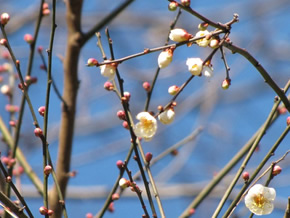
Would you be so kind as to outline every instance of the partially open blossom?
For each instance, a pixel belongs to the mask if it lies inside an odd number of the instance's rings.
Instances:
[[[164,124],[168,124],[172,123],[175,117],[175,113],[173,109],[171,108],[168,109],[164,111],[160,114],[158,116],[159,121]]]
[[[219,40],[214,38],[215,39],[211,39],[209,45],[210,47],[214,49],[218,47],[220,42]]]
[[[116,65],[114,64],[105,64],[100,66],[101,74],[102,76],[106,77],[110,80],[113,80],[115,76],[116,70]]]
[[[166,50],[161,52],[158,57],[158,64],[159,68],[164,68],[168,66],[172,61],[173,53],[173,49],[166,49]]]
[[[174,1],[172,2],[170,2],[168,6],[168,9],[171,11],[175,11],[177,9],[178,5],[178,3]]]
[[[24,41],[25,41],[29,44],[31,44],[34,40],[33,36],[30,34],[25,34],[24,37]]]
[[[171,95],[176,95],[177,93],[180,89],[178,86],[174,85],[172,87],[171,85],[168,89],[168,93]]]
[[[206,37],[203,38],[196,41],[196,42],[199,46],[204,47],[208,46],[208,45],[210,42],[210,40]],[[195,37],[200,37],[205,36],[209,34],[209,31],[205,30],[204,31],[200,31],[196,33]]]
[[[114,89],[114,85],[110,82],[108,81],[104,83],[104,88],[109,91],[112,91]]]
[[[171,31],[169,37],[172,41],[179,42],[181,42],[189,40],[191,37],[192,39],[192,35],[190,34],[186,31],[183,29],[177,28],[172,30]]]
[[[273,202],[276,196],[276,192],[274,188],[269,188],[264,186],[260,184],[256,184],[251,188],[250,189],[245,198],[245,204],[246,206],[250,211],[256,215],[265,215],[269,214],[273,211],[274,207]]]
[[[193,75],[198,76],[200,75],[203,67],[203,61],[199,58],[188,58],[186,62],[186,64],[188,67],[189,72]]]
[[[202,74],[207,77],[212,77],[213,75],[213,68],[209,65],[205,65],[202,70]]]
[[[2,13],[1,16],[1,23],[2,25],[6,25],[8,22],[10,18],[9,14],[7,13]]]
[[[137,123],[134,128],[134,131],[137,137],[141,137],[145,139],[146,141],[150,141],[151,139],[155,134],[157,130],[157,124],[156,120],[150,113],[146,112],[140,112],[136,117],[140,122]]]
[[[93,58],[89,58],[87,62],[87,66],[91,67],[94,66],[98,66],[98,61],[97,60]]]

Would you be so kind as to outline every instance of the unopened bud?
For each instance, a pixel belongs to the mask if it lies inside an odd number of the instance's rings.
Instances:
[[[282,168],[280,166],[276,165],[275,165],[272,172],[272,175],[276,176],[277,175],[281,173],[282,172]]]
[[[231,79],[224,79],[222,83],[222,88],[225,90],[229,88],[231,84]]]
[[[108,81],[104,83],[104,88],[109,91],[112,91],[114,88],[113,84],[110,82]]]
[[[112,200],[114,200],[114,201],[119,199],[120,197],[121,196],[117,193],[114,193],[112,196]]]
[[[131,95],[129,92],[124,92],[124,97],[125,97],[127,102],[129,102]]]
[[[242,177],[246,183],[248,181],[250,176],[248,172],[243,172]]]
[[[168,6],[168,9],[171,11],[175,11],[177,9],[178,5],[178,3],[174,1],[172,2],[170,2]]]
[[[124,189],[130,186],[130,181],[126,180],[128,179],[122,178],[119,180],[119,186]]]
[[[43,132],[42,129],[37,127],[37,128],[34,129],[34,133],[36,137],[40,137],[43,136]]]
[[[195,213],[195,209],[193,208],[191,208],[191,210],[190,208],[188,212],[190,216],[194,214]]]
[[[287,125],[290,125],[290,117],[287,117],[286,121]]]
[[[143,85],[144,90],[148,92],[149,90],[150,92],[151,86],[149,82],[148,82],[144,82]]]
[[[98,61],[97,60],[93,58],[89,58],[87,62],[87,66],[91,67],[94,66],[98,66]]]
[[[87,213],[86,216],[86,218],[93,218],[93,214],[91,213]]]
[[[190,6],[190,0],[181,0],[181,3],[182,5],[187,7]]]
[[[0,40],[0,45],[2,45],[6,47],[7,45],[7,40],[3,38],[1,39]]]
[[[19,107],[15,105],[12,105],[8,104],[5,106],[5,110],[11,113],[15,113],[19,111]]]
[[[50,165],[46,165],[44,169],[44,174],[48,176],[52,171],[52,167]]]
[[[123,110],[119,110],[117,113],[118,118],[121,120],[126,120],[126,115],[124,111]]]
[[[45,106],[42,106],[38,108],[38,111],[41,116],[44,116],[46,108]]]
[[[122,169],[124,165],[123,161],[119,160],[116,162],[116,164],[119,169]]]
[[[122,125],[125,129],[129,129],[129,125],[127,121],[124,121],[122,124]]]
[[[178,86],[174,85],[172,87],[171,85],[168,89],[168,93],[171,95],[176,95],[180,89]]]
[[[46,215],[48,211],[46,207],[42,206],[39,208],[40,215],[41,214],[42,215]]]
[[[54,211],[50,209],[47,211],[47,215],[50,216],[52,216],[54,213]]]
[[[34,40],[33,36],[30,34],[25,34],[24,37],[24,41],[25,41],[29,44],[31,44]]]
[[[11,89],[9,85],[3,85],[1,88],[1,93],[7,96],[10,96],[11,94]]]
[[[114,208],[114,204],[115,203],[111,202],[108,207],[108,211],[112,213],[113,213],[115,209]]]
[[[153,156],[153,154],[151,152],[148,152],[147,154],[146,152],[145,159],[149,164],[151,160]]]
[[[8,13],[2,13],[1,16],[1,24],[4,26],[7,24],[10,19],[10,17]]]

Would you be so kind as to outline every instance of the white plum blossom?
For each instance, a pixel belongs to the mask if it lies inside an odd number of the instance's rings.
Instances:
[[[158,57],[158,64],[159,68],[164,68],[168,66],[172,61],[173,54],[173,50],[172,49],[168,49],[166,50],[161,52]]]
[[[276,196],[276,192],[274,188],[269,188],[264,186],[260,184],[256,184],[249,190],[245,198],[245,204],[248,209],[253,213],[256,215],[265,215],[269,214],[273,211],[274,207],[273,202]]]
[[[137,123],[134,128],[134,131],[137,137],[145,138],[143,139],[146,141],[150,141],[155,134],[157,130],[157,122],[156,120],[150,113],[146,112],[140,112],[136,117],[140,122]]]
[[[110,80],[113,80],[115,76],[116,70],[116,66],[112,64],[105,64],[100,66],[101,74],[102,76],[106,77]]]
[[[169,109],[168,109],[164,111],[160,114],[158,116],[159,121],[163,124],[168,124],[172,123],[175,117],[175,113],[173,109],[171,108]]]
[[[190,34],[186,31],[183,29],[177,28],[172,30],[171,31],[169,37],[172,41],[179,42],[181,42],[189,40],[191,37],[192,39],[192,35]]]
[[[197,44],[202,47],[207,47],[210,42],[210,40],[209,40],[205,37],[201,39],[196,41]],[[196,37],[200,37],[205,36],[209,34],[209,31],[205,30],[203,31],[198,31],[195,36]]]
[[[203,68],[203,61],[199,58],[188,58],[186,62],[186,64],[188,67],[189,72],[193,75],[198,76],[200,75]]]
[[[213,75],[213,68],[211,66],[205,65],[202,70],[203,75],[207,77],[212,77]]]
[[[177,93],[180,89],[178,86],[174,85],[172,87],[171,85],[168,89],[168,93],[171,95],[176,95]]]

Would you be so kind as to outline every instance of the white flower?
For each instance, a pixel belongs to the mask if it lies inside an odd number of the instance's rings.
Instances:
[[[204,47],[208,46],[208,45],[210,42],[211,41],[205,38],[207,37],[205,37],[201,39],[196,41],[196,42],[199,46]],[[205,36],[210,33],[208,32],[210,31],[205,30],[204,31],[200,31],[196,33],[195,37],[200,37]]]
[[[264,186],[260,184],[256,184],[250,189],[245,198],[245,204],[248,209],[253,213],[257,215],[265,215],[269,214],[273,211],[274,207],[273,202],[276,196],[276,192],[274,188],[269,188]]]
[[[168,49],[166,50],[161,52],[158,57],[158,62],[159,68],[164,68],[168,66],[172,61],[173,51],[172,49]]]
[[[168,93],[171,95],[176,95],[180,88],[178,86],[174,85],[172,87],[171,85],[168,89]]]
[[[169,37],[172,41],[179,42],[181,42],[189,40],[191,37],[192,39],[192,35],[188,33],[188,32],[183,29],[176,28],[176,29],[171,30]]]
[[[204,75],[204,76],[208,77],[212,77],[213,75],[213,68],[211,66],[205,65],[202,70],[202,72]]]
[[[116,66],[115,66],[111,64],[105,64],[100,66],[101,74],[102,75],[105,77],[108,77],[109,80],[113,80],[116,72]]]
[[[161,123],[165,124],[169,124],[172,123],[175,117],[175,113],[173,109],[171,108],[169,109],[168,109],[164,111],[160,114],[158,115],[158,119],[159,119]]]
[[[188,58],[186,62],[186,64],[188,67],[188,69],[192,75],[194,75],[199,76],[202,70],[203,66],[203,61],[199,58]]]
[[[122,177],[119,181],[119,186],[124,189],[128,187],[129,181],[127,179],[123,178]]]
[[[140,122],[137,123],[134,128],[134,131],[137,137],[141,137],[145,139],[145,141],[150,141],[155,134],[157,130],[157,122],[156,120],[150,113],[146,112],[140,112],[136,117]]]

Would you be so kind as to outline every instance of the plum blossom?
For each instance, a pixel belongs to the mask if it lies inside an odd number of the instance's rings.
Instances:
[[[245,198],[245,204],[248,209],[253,213],[256,215],[265,215],[269,214],[273,211],[274,207],[273,202],[276,196],[276,192],[274,188],[269,188],[264,186],[260,184],[256,184],[249,190]]]
[[[156,120],[150,113],[146,112],[140,112],[136,117],[140,122],[137,123],[134,128],[134,131],[137,137],[140,137],[145,139],[145,141],[150,141],[155,134],[157,130],[157,122]]]
[[[161,52],[158,57],[158,64],[159,68],[164,68],[168,66],[172,61],[173,54],[173,50],[172,49],[168,49],[166,50]]]
[[[110,80],[113,80],[115,76],[116,70],[116,66],[112,64],[105,64],[100,66],[101,74],[102,76],[106,77]]]
[[[186,62],[186,64],[188,67],[189,72],[193,75],[198,76],[199,76],[203,68],[203,61],[199,58],[188,58]]]
[[[177,28],[172,30],[171,31],[169,37],[172,41],[179,42],[181,42],[189,40],[191,37],[192,39],[192,35],[190,34],[186,31],[183,29]]]
[[[159,114],[158,118],[160,122],[164,124],[168,124],[172,123],[175,117],[175,113],[173,109],[171,108],[168,109],[164,111],[160,114]]]
[[[207,77],[212,77],[213,75],[213,68],[211,66],[207,65],[205,65],[202,70],[203,75]]]

